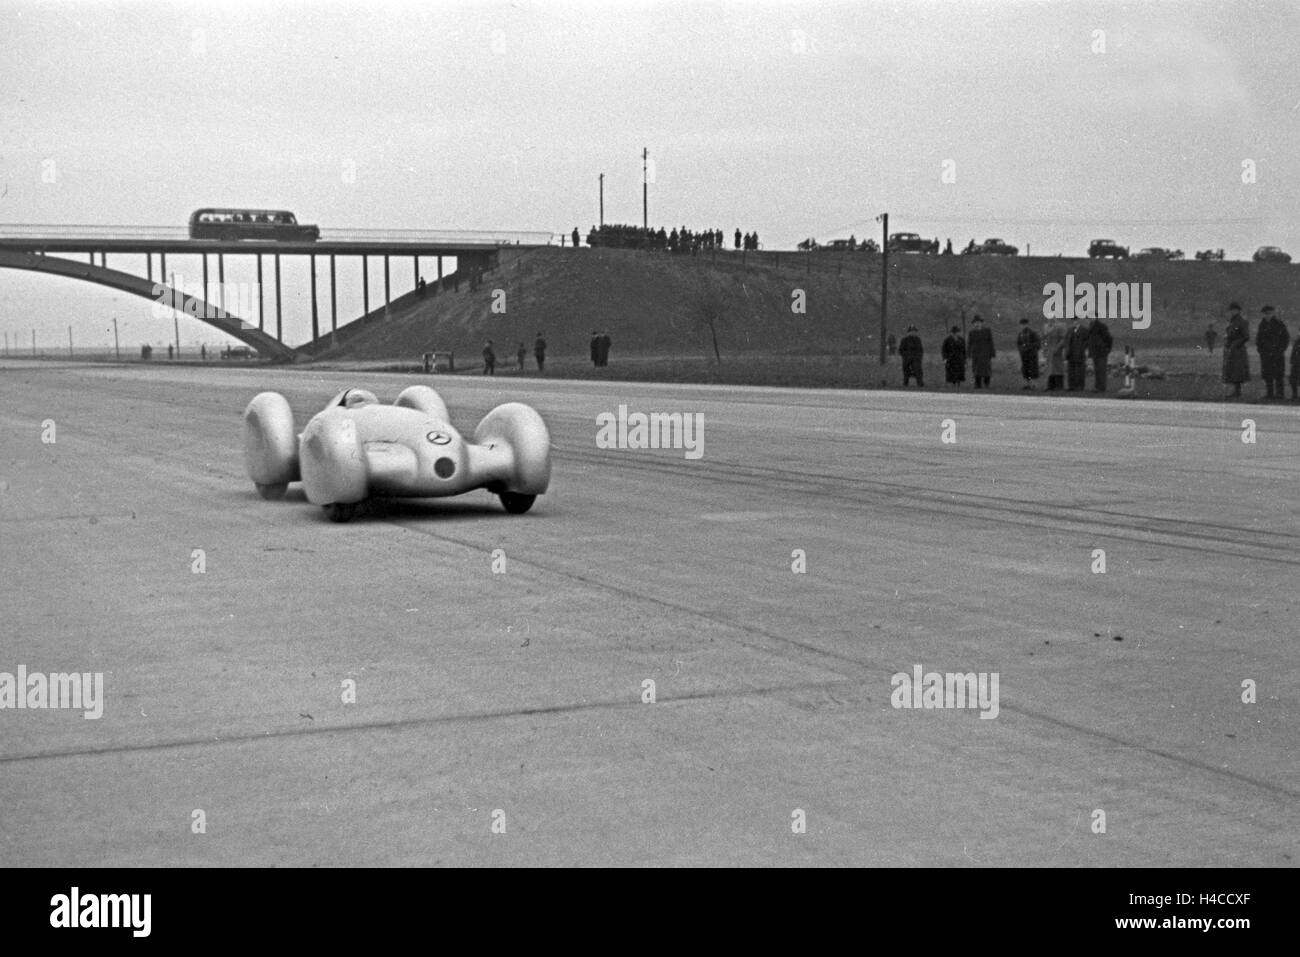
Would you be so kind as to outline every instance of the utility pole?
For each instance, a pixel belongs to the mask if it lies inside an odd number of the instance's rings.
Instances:
[[[886,349],[888,274],[888,254],[889,216],[887,212],[877,218],[882,222],[882,266],[880,312],[880,328],[879,361],[882,368],[882,385],[884,384],[883,373],[887,360]]]
[[[643,227],[646,231],[648,236],[648,148],[643,148]]]
[[[605,173],[601,173],[598,178],[599,180],[599,223],[602,228],[604,224],[603,215],[603,181],[605,177]]]
[[[175,344],[175,356],[178,360],[180,356],[180,346],[178,320],[179,313],[173,305],[174,330]],[[169,275],[169,286],[175,290],[174,273]],[[205,275],[204,293],[205,309],[208,293],[206,279]],[[206,268],[206,253],[204,257],[205,266]],[[172,301],[175,302],[174,296]]]
[[[113,317],[115,352],[115,358],[120,361],[120,348],[118,334],[118,325],[117,316]]]

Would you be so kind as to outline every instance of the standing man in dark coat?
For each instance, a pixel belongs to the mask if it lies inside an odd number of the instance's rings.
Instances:
[[[534,354],[539,372],[543,371],[547,348],[547,343],[543,336],[541,330],[537,334],[534,345]]]
[[[600,340],[599,333],[593,329],[591,336],[590,343],[590,356],[594,367],[599,367],[600,363]]]
[[[578,248],[580,244],[580,234],[578,228],[575,226],[572,232],[572,243],[574,248]]]
[[[482,353],[484,361],[484,375],[495,375],[495,366],[496,358],[494,350],[492,340],[488,339]]]
[[[1300,334],[1298,334],[1293,341],[1291,354],[1289,382],[1291,387],[1291,398],[1292,402],[1300,401]]]
[[[972,319],[972,329],[968,338],[968,348],[974,381],[975,389],[989,386],[991,374],[991,363],[996,354],[991,330],[984,327],[982,318],[977,313]]]
[[[1205,333],[1205,338],[1208,352],[1212,355],[1217,336],[1217,332],[1212,320],[1207,326]]]
[[[1023,388],[1027,390],[1034,390],[1036,381],[1040,376],[1039,363],[1039,353],[1042,343],[1041,336],[1030,327],[1030,320],[1023,317],[1020,321],[1021,329],[1017,338],[1017,349],[1020,355],[1022,375],[1026,383]]]
[[[1246,320],[1242,317],[1240,305],[1233,301],[1228,308],[1229,313],[1224,339],[1223,368],[1223,382],[1234,386],[1234,391],[1230,397],[1236,398],[1241,396],[1241,386],[1250,379],[1247,346],[1250,340],[1249,326]]]
[[[910,325],[898,348],[898,352],[902,359],[903,387],[907,387],[911,378],[915,377],[919,388],[924,388],[922,364],[924,349],[915,325]]]
[[[521,373],[524,370],[527,351],[524,342],[520,340],[517,351],[517,356],[518,368]]]
[[[1282,400],[1285,396],[1283,383],[1286,361],[1285,355],[1287,346],[1290,342],[1290,335],[1284,323],[1276,317],[1274,307],[1266,305],[1262,310],[1263,316],[1256,332],[1256,345],[1260,357],[1261,377],[1265,381],[1267,393],[1266,399]]]
[[[608,364],[609,353],[611,346],[611,339],[607,331],[603,331],[600,335],[598,343],[599,357],[598,365],[605,368]]]
[[[740,250],[742,242],[742,235],[739,228],[737,228],[734,235],[734,246],[736,250]]]
[[[947,383],[955,385],[965,381],[966,351],[966,345],[961,335],[961,330],[959,326],[953,326],[950,335],[945,339],[940,350],[945,363],[945,378]]]
[[[1094,392],[1105,393],[1107,385],[1107,367],[1108,357],[1113,345],[1113,339],[1106,324],[1099,318],[1094,318],[1087,331],[1087,352],[1093,363],[1094,379]]]
[[[1067,369],[1067,391],[1080,391],[1084,389],[1086,377],[1087,341],[1088,335],[1081,323],[1081,319],[1076,316],[1066,338],[1065,347],[1065,354]]]

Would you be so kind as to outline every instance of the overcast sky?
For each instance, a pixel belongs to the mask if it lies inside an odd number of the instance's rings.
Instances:
[[[598,173],[605,172],[605,221],[641,221],[641,147],[655,162],[649,200],[652,224],[756,229],[767,246],[877,234],[876,213],[890,211],[892,226],[955,241],[997,236],[1037,253],[1079,254],[1099,235],[1137,246],[1226,247],[1230,258],[1246,258],[1260,244],[1278,244],[1300,256],[1300,3],[747,2],[635,3],[109,3],[0,0],[0,223],[183,225],[192,209],[208,205],[283,207],[326,227],[584,231],[597,220]],[[138,341],[166,342],[145,301],[65,281],[4,270],[0,275],[0,330],[65,343],[68,323],[95,343],[118,314]],[[340,321],[360,311],[359,293],[340,302]],[[220,338],[196,326],[182,330],[183,341]],[[304,336],[302,301],[296,301],[292,339]],[[1254,163],[1255,182],[1242,182],[1245,161]]]

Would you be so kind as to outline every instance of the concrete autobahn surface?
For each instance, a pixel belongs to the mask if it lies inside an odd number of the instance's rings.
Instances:
[[[114,367],[11,361],[0,364],[1,670],[104,672],[103,718],[62,710],[0,710],[0,861],[7,865],[434,864],[1294,865],[1300,853],[1296,616],[1299,419],[1294,408],[1079,401],[1069,398],[693,387],[516,379],[436,379],[462,432],[500,401],[530,401],[548,419],[556,448],[553,488],[527,516],[509,517],[486,491],[448,500],[376,503],[352,524],[333,525],[300,497],[262,502],[242,473],[239,412],[257,390],[283,390],[302,424],[339,388],[359,384],[391,400],[412,377],[299,370]],[[630,410],[702,413],[705,454],[597,448],[597,414]],[[998,673],[999,711],[892,708],[891,675],[924,671]],[[1244,681],[1256,682],[1257,702],[1242,703]],[[1242,442],[1245,418],[1255,420],[1255,443]]]

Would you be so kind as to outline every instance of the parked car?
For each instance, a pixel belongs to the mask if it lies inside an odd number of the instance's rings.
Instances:
[[[1095,239],[1089,245],[1088,254],[1090,258],[1104,258],[1125,259],[1129,258],[1129,249],[1120,245],[1109,239]]]
[[[914,253],[929,254],[938,252],[938,240],[925,240],[919,234],[908,232],[900,232],[889,235],[888,248],[890,252],[905,253]]]
[[[222,359],[251,359],[257,357],[257,352],[249,346],[232,346],[223,350],[222,355]]]
[[[991,255],[1007,255],[1014,256],[1018,254],[1018,247],[1013,246],[998,238],[989,238],[982,243],[964,250],[963,253],[968,254]]]
[[[1171,250],[1161,247],[1146,247],[1132,254],[1131,258],[1136,259],[1156,259],[1172,261],[1185,258],[1182,250]]]
[[[808,251],[818,248],[818,243],[814,238],[810,237],[796,244],[798,249]]]
[[[1258,263],[1268,262],[1275,263],[1291,263],[1292,257],[1278,247],[1274,246],[1261,246],[1253,255],[1253,260]]]

